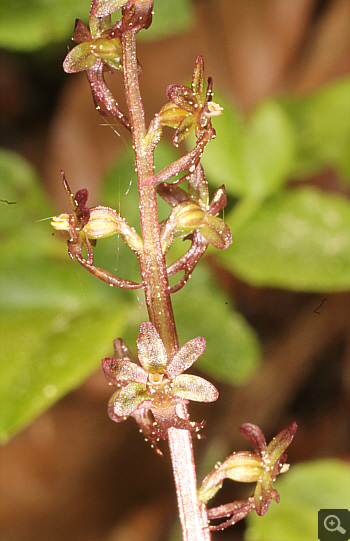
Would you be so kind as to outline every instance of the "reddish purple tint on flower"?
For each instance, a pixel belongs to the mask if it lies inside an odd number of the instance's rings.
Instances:
[[[198,56],[193,73],[191,88],[184,85],[170,85],[167,89],[167,95],[170,101],[162,107],[157,116],[162,125],[176,128],[175,134],[173,138],[173,143],[176,146],[190,134],[195,129],[197,138],[199,138],[203,131],[211,128],[210,118],[222,114],[222,108],[218,105],[212,102],[212,79],[208,77],[208,84],[205,96],[203,96],[203,82],[204,62],[202,56]]]
[[[123,9],[123,19],[117,22],[115,26],[122,32],[132,28],[137,31],[139,31],[143,28],[147,29],[150,25],[152,21],[153,6],[154,0],[93,0],[90,12],[94,17],[104,17],[109,16],[116,11],[121,8]]]
[[[112,420],[120,422],[130,416],[134,417],[140,426],[145,436],[154,443],[167,437],[167,432],[170,427],[197,431],[203,427],[203,423],[195,423],[181,416],[181,404],[187,404],[189,400],[204,402],[216,401],[218,394],[217,390],[211,383],[197,376],[181,374],[186,370],[202,355],[205,349],[205,339],[199,337],[187,342],[169,360],[162,340],[151,322],[146,322],[141,324],[137,345],[138,357],[141,366],[137,365],[132,355],[120,338],[115,343],[116,349],[115,353],[116,357],[105,358],[102,363],[105,374],[110,384],[120,388],[111,398],[109,404],[109,414]]]
[[[263,434],[258,426],[248,423],[242,424],[239,431],[251,442],[255,453],[243,452],[234,453],[209,474],[205,478],[198,492],[199,499],[205,503],[215,495],[221,487],[225,478],[240,482],[256,482],[256,488],[253,496],[241,502],[234,502],[208,511],[209,518],[222,518],[231,516],[231,518],[218,526],[212,526],[211,529],[222,529],[240,520],[254,510],[261,516],[266,513],[272,500],[279,502],[279,493],[271,487],[278,474],[288,471],[289,465],[285,464],[287,456],[285,452],[292,440],[298,425],[294,422],[286,429],[282,431],[267,445]]]
[[[229,228],[217,214],[225,207],[227,202],[225,189],[222,185],[215,193],[211,203],[209,203],[209,192],[202,165],[198,164],[188,179],[188,194],[177,185],[165,183],[157,185],[157,192],[173,209],[168,219],[161,224],[161,242],[165,254],[175,237],[190,237],[192,242],[190,249],[181,258],[168,268],[168,276],[184,271],[184,276],[176,285],[171,288],[171,293],[181,289],[189,278],[201,257],[205,252],[209,244],[221,249],[225,249],[229,247],[232,241],[232,236]]]
[[[108,207],[101,206],[90,208],[86,206],[88,195],[88,191],[85,189],[80,190],[73,196],[66,179],[63,170],[61,173],[65,190],[73,206],[73,214],[63,214],[53,217],[51,224],[55,230],[64,231],[68,232],[70,237],[68,241],[68,253],[73,260],[75,259],[87,270],[95,276],[113,286],[129,289],[140,289],[143,285],[117,277],[108,272],[94,265],[94,256],[92,247],[96,245],[96,240],[108,237],[113,235],[119,233],[126,244],[136,253],[141,253],[143,248],[142,241],[135,230],[126,223],[126,222],[115,210]],[[87,260],[82,255],[82,250],[85,245],[87,253]]]

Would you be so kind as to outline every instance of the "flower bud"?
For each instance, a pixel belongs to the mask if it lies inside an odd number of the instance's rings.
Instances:
[[[120,225],[123,220],[114,210],[107,207],[100,206],[90,209],[90,218],[88,222],[84,227],[84,231],[89,239],[97,239],[106,238],[120,232]]]
[[[173,211],[175,215],[176,212],[176,230],[186,233],[189,233],[196,229],[200,228],[203,224],[205,219],[205,212],[201,209],[197,203],[188,201],[183,202],[178,204]]]

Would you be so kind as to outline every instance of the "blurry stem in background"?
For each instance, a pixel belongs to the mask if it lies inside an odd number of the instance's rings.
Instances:
[[[152,176],[154,172],[152,147],[143,144],[146,131],[144,113],[139,87],[136,49],[135,30],[130,30],[123,35],[123,50],[124,86],[129,113],[132,125],[133,144],[135,153],[139,191],[139,200],[140,218],[144,248],[140,261],[141,273],[145,290],[146,302],[150,320],[154,325],[163,341],[169,356],[175,353],[178,346],[178,342],[170,296],[165,260],[161,245],[157,209],[156,190],[155,186],[141,186],[142,181]],[[188,430],[169,428],[168,437],[172,461],[184,541],[210,541],[210,534],[205,510],[197,499],[196,488],[196,478],[191,435]],[[184,418],[188,417],[185,404],[181,413]]]

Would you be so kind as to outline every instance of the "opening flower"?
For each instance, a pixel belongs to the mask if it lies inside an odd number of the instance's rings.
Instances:
[[[204,338],[199,337],[185,343],[169,360],[164,344],[152,323],[146,322],[141,324],[137,344],[138,358],[141,366],[137,365],[131,353],[121,339],[115,340],[115,351],[116,357],[105,358],[102,363],[106,377],[110,384],[121,387],[111,398],[109,402],[109,415],[112,420],[120,422],[132,415],[140,426],[145,436],[154,443],[167,437],[167,432],[170,427],[197,431],[204,427],[203,423],[192,422],[187,418],[181,415],[183,410],[180,405],[187,404],[189,400],[201,402],[212,402],[218,398],[218,392],[212,384],[198,376],[183,374],[204,352],[206,343]]]
[[[53,217],[51,224],[55,230],[67,231],[70,235],[68,243],[68,251],[71,258],[80,257],[83,245],[87,249],[88,262],[93,265],[93,254],[92,245],[94,245],[97,239],[106,238],[120,232],[123,239],[130,248],[136,252],[142,251],[142,241],[134,229],[130,227],[120,215],[115,210],[108,207],[101,206],[90,208],[86,206],[89,192],[85,189],[78,190],[74,196],[71,191],[63,171],[61,171],[64,187],[73,207],[73,214],[63,214]]]
[[[232,243],[232,238],[231,231],[221,218],[216,215],[226,206],[227,202],[226,193],[223,185],[215,192],[212,202],[209,204],[209,192],[202,165],[200,163],[194,171],[191,176],[188,183],[188,194],[182,189],[176,185],[164,183],[158,185],[157,190],[158,194],[174,208],[168,220],[164,225],[163,230],[165,240],[167,236],[174,237],[185,236],[198,230],[207,244],[211,244],[220,249],[226,249]],[[170,244],[168,240],[166,244]]]
[[[68,73],[74,73],[91,69],[100,58],[106,66],[115,69],[122,70],[122,47],[120,37],[110,39],[109,36],[111,24],[110,17],[99,19],[90,15],[90,23],[91,33],[81,20],[76,20],[74,33],[72,38],[78,45],[73,48],[67,55],[63,64],[64,70]]]
[[[198,492],[198,498],[205,503],[214,496],[221,487],[225,478],[240,482],[256,482],[256,488],[253,496],[241,502],[234,502],[208,511],[209,518],[222,518],[232,515],[228,521],[218,526],[214,526],[210,529],[222,529],[240,520],[255,509],[259,516],[265,515],[272,500],[279,502],[279,493],[271,487],[277,476],[289,470],[289,465],[285,463],[287,456],[285,452],[292,440],[297,429],[297,423],[293,422],[289,427],[282,431],[267,445],[264,435],[258,426],[248,423],[241,425],[240,430],[244,437],[250,441],[254,449],[254,453],[246,452],[234,453],[209,474],[205,478]]]
[[[209,244],[221,249],[225,249],[229,247],[232,241],[232,235],[229,228],[217,214],[226,206],[227,200],[224,186],[220,187],[215,193],[210,204],[209,201],[209,192],[202,165],[200,163],[191,174],[188,181],[188,193],[177,185],[165,183],[157,185],[157,192],[173,209],[168,219],[161,224],[162,247],[165,254],[175,237],[190,237],[192,242],[189,250],[177,261],[168,268],[168,277],[181,271],[185,273],[182,279],[176,285],[171,288],[171,292],[178,291],[184,285],[191,275],[200,258],[205,252]]]
[[[204,63],[202,55],[197,57],[192,79],[191,88],[184,85],[170,85],[167,89],[167,95],[170,101],[163,106],[157,116],[161,125],[176,128],[175,134],[173,138],[173,143],[176,146],[190,134],[194,129],[198,138],[205,129],[209,129],[211,117],[220,115],[223,110],[220,106],[212,101],[212,78],[208,77],[208,84],[205,96],[203,96],[203,81]]]
[[[102,103],[108,112],[112,114],[123,126],[130,130],[131,126],[129,121],[106,84],[104,78],[104,71],[108,71],[113,73],[113,69],[122,70],[122,50],[121,35],[118,28],[114,28],[118,24],[112,25],[110,15],[100,18],[93,15],[94,3],[91,7],[89,20],[90,32],[81,20],[77,19],[73,36],[73,40],[78,44],[67,55],[62,66],[67,73],[74,73],[82,71],[86,71],[87,76],[90,86],[95,107],[103,117],[107,114],[102,110],[100,104]]]

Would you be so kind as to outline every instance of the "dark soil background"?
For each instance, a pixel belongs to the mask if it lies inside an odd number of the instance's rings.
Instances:
[[[176,519],[176,503],[168,453],[161,460],[142,439],[132,419],[118,426],[106,416],[106,403],[111,393],[100,370],[77,390],[69,394],[0,450],[1,541],[168,541]],[[247,448],[238,431],[239,423],[249,421],[260,425],[268,439],[295,419],[300,427],[289,453],[291,463],[323,457],[349,458],[349,426],[350,296],[346,293],[316,295],[253,287],[220,270],[212,260],[211,265],[222,286],[261,336],[264,354],[263,363],[253,379],[239,389],[217,384],[222,398],[216,405],[206,406],[206,444],[222,433],[232,451]],[[229,94],[247,112],[263,98],[284,93],[305,94],[349,72],[350,3],[346,0],[195,0],[196,24],[192,31],[157,43],[140,43],[139,59],[143,68],[141,86],[149,119],[164,101],[166,85],[188,79],[198,53],[205,57],[205,74],[214,76],[214,85]],[[99,180],[105,168],[125,146],[128,136],[116,137],[112,130],[100,127],[100,118],[94,109],[85,75],[65,75],[60,67],[68,47],[66,43],[29,55],[1,51],[1,144],[23,154],[39,170],[48,192],[59,208],[65,197],[59,181],[59,170],[64,169],[75,185],[87,187],[95,205]],[[342,190],[334,172],[329,170],[306,181],[331,191]],[[244,523],[226,532],[213,535],[213,540],[243,540]],[[196,456],[202,457],[205,445],[201,440],[194,443]],[[204,414],[193,407],[194,419]]]

